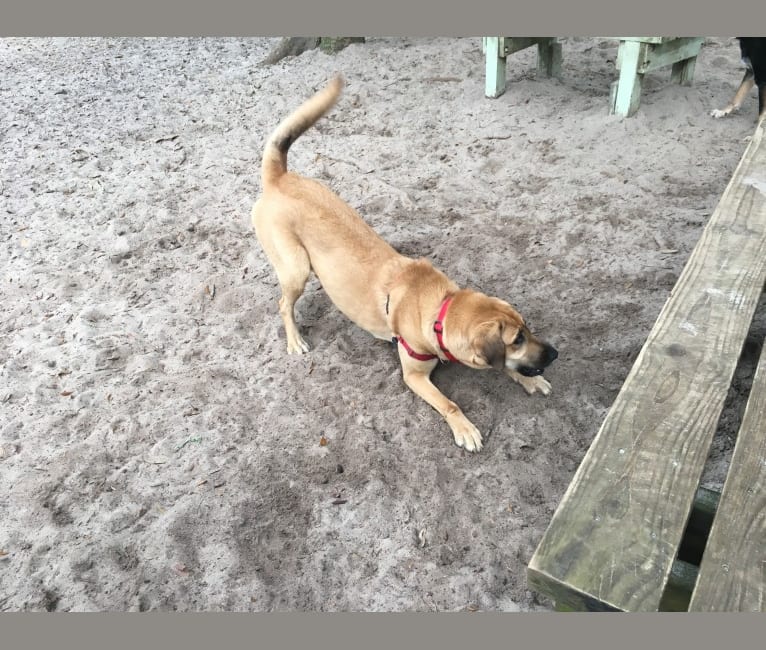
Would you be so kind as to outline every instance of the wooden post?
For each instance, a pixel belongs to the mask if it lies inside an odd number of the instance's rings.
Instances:
[[[640,61],[644,56],[647,44],[636,41],[621,41],[620,46],[620,72],[612,113],[627,117],[633,115],[638,109],[643,81],[643,74],[638,72]]]
[[[612,112],[620,115],[627,116],[634,114],[638,108],[644,74],[672,65],[671,80],[688,86],[692,83],[696,60],[704,40],[700,37],[622,37],[620,41],[617,59],[617,69],[621,72],[612,97]]]
[[[674,63],[672,67],[671,78],[672,82],[687,86],[692,84],[694,73],[696,60],[696,56],[685,60]]]
[[[506,60],[504,42],[504,37],[485,37],[484,41],[485,47],[486,75],[485,73],[485,95],[490,98],[496,98],[504,93],[506,85]]]
[[[559,78],[561,77],[562,51],[562,46],[554,37],[549,39],[541,40],[538,44],[538,75]]]

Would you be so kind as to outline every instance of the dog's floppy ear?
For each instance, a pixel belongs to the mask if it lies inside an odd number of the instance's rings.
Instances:
[[[505,344],[502,337],[503,326],[502,322],[495,321],[483,329],[483,333],[475,343],[475,347],[477,354],[485,360],[487,364],[498,370],[503,370],[505,366]]]

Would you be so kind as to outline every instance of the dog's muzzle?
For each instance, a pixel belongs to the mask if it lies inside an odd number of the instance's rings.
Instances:
[[[544,374],[544,368],[521,367],[517,369],[519,373],[527,377],[532,377]]]
[[[543,374],[546,367],[552,363],[558,356],[558,351],[553,346],[546,344],[545,346],[538,365],[534,367],[530,366],[522,366],[517,368],[517,372],[527,377],[535,377]]]

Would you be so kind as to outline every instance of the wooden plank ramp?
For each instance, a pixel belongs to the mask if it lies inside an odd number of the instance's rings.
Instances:
[[[614,403],[565,494],[527,569],[529,585],[552,598],[560,609],[643,611],[657,611],[666,587],[729,386],[766,277],[766,153],[762,122],[758,127]]]
[[[729,470],[703,557],[689,609],[693,611],[737,611],[766,612],[766,347],[764,345],[754,379],[750,395],[738,436]]]

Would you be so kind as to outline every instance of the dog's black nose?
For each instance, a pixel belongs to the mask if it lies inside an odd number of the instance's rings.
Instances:
[[[552,363],[558,356],[558,352],[553,346],[546,344],[545,351],[546,364]]]

